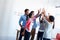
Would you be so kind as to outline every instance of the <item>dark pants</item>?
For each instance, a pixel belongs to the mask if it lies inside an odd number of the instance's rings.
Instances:
[[[37,30],[33,29],[32,28],[31,34],[32,38],[31,36],[31,40],[34,40],[35,32]]]
[[[52,39],[43,38],[43,40],[50,40]]]
[[[29,32],[25,30],[24,40],[29,40],[30,36],[30,32]]]
[[[40,30],[37,35],[37,40],[42,40],[43,38],[43,36],[44,32],[40,32]]]
[[[22,40],[22,36],[24,35],[20,34],[24,31],[24,28],[21,28],[19,39],[20,40]]]

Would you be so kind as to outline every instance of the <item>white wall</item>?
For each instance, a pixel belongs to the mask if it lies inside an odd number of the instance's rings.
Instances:
[[[15,38],[14,31],[16,33],[14,29],[12,28],[14,27],[13,24],[11,24],[13,16],[12,14],[14,14],[13,9],[13,5],[15,0],[0,0],[0,38],[3,37],[9,37],[7,36],[12,37],[14,35]],[[11,25],[11,26],[10,27],[10,25]],[[12,31],[12,29],[13,29],[13,30]]]

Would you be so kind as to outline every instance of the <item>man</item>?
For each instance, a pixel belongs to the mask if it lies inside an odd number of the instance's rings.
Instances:
[[[26,21],[28,20],[29,10],[30,9],[25,9],[24,13],[25,11],[25,14],[20,17],[19,24],[21,28],[19,40],[22,40],[22,35],[23,37],[22,33],[24,30],[25,24],[26,26]],[[22,24],[20,23],[23,22]]]

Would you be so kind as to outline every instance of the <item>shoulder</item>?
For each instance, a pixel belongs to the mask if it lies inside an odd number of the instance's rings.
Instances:
[[[49,23],[48,23],[50,27],[51,25],[53,28],[53,22]]]
[[[27,21],[30,22],[31,22],[31,21],[30,17]]]
[[[24,17],[26,15],[22,15],[19,17]]]
[[[22,18],[24,15],[21,15]]]
[[[31,20],[29,17],[28,21],[30,22]]]

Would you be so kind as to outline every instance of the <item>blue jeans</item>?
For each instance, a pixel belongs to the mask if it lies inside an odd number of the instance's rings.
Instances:
[[[22,40],[22,36],[24,36],[20,34],[24,31],[24,28],[21,28],[19,39],[20,40]]]
[[[30,36],[30,32],[29,32],[25,30],[24,40],[29,40]]]

